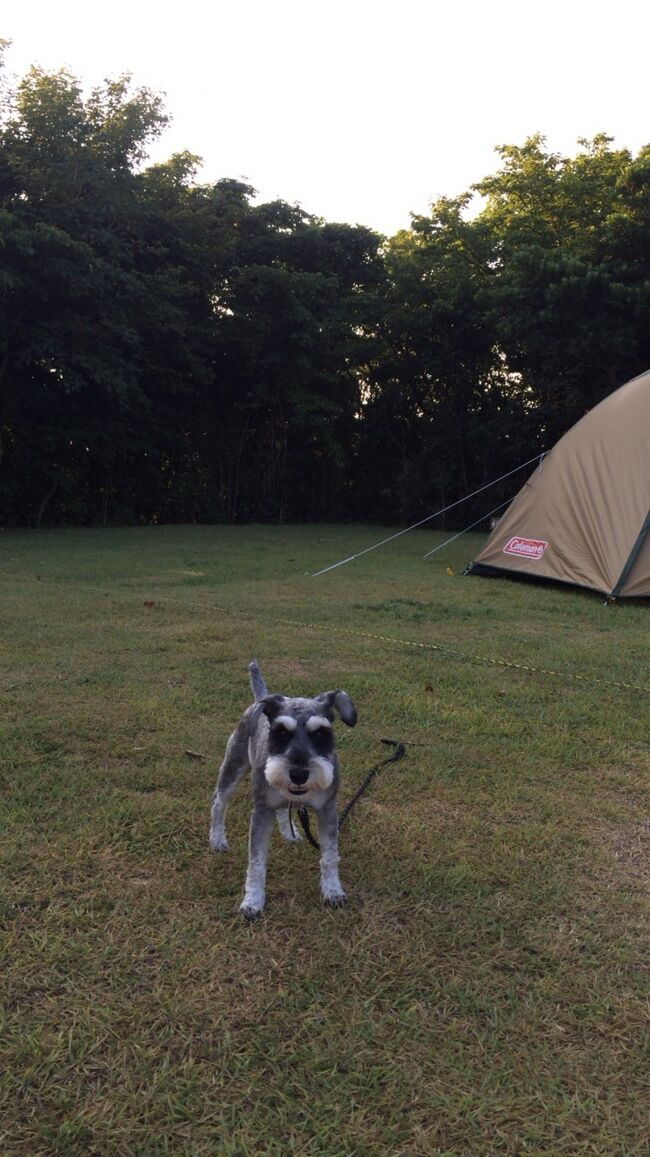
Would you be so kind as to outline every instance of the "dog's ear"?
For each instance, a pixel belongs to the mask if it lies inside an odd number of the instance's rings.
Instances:
[[[318,697],[331,712],[335,707],[338,712],[343,722],[350,727],[354,727],[357,721],[357,712],[354,703],[348,694],[344,690],[340,690],[329,691]]]
[[[248,713],[248,730],[249,736],[253,736],[257,728],[259,720],[261,714],[265,714],[270,721],[277,716],[284,702],[284,697],[279,694],[267,694],[253,704]]]

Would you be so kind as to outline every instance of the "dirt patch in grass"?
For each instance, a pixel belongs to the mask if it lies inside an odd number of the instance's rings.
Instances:
[[[650,893],[650,817],[642,820],[632,821],[625,824],[610,824],[601,833],[603,847],[612,857],[620,875],[630,884]]]

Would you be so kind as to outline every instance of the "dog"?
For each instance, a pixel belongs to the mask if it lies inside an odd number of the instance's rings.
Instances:
[[[213,851],[228,851],[224,819],[229,801],[249,769],[252,773],[253,805],[249,838],[249,857],[245,883],[245,894],[240,909],[245,918],[252,919],[260,916],[265,906],[268,847],[275,816],[283,838],[291,841],[301,838],[295,833],[289,814],[289,805],[297,803],[316,812],[321,853],[320,860],[321,895],[325,903],[334,907],[344,905],[348,899],[339,879],[337,796],[340,772],[333,727],[335,710],[347,726],[354,727],[357,721],[357,711],[349,695],[343,690],[327,691],[313,698],[292,698],[279,694],[270,694],[257,662],[253,660],[248,666],[254,702],[244,713],[228,741],[212,800],[209,843]]]

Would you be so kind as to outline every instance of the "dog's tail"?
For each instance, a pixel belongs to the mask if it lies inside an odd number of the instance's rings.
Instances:
[[[255,700],[257,701],[268,694],[268,689],[261,671],[257,662],[254,660],[249,663],[249,673],[251,686]]]

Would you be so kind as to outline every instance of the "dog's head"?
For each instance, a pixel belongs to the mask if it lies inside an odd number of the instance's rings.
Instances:
[[[350,728],[356,724],[357,712],[351,698],[344,690],[327,691],[312,699],[287,697],[277,694],[266,694],[254,704],[249,713],[249,729],[251,736],[255,735],[263,717],[268,722],[267,751],[264,774],[268,784],[298,801],[314,792],[327,790],[332,784],[336,767],[334,724],[335,711]]]

